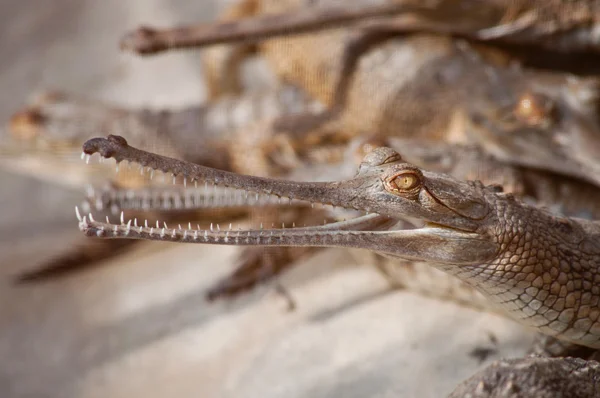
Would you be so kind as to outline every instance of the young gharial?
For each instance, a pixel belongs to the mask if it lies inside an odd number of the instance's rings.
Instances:
[[[596,349],[600,348],[600,222],[580,219],[557,217],[546,210],[527,205],[496,186],[485,186],[478,182],[464,182],[443,174],[426,171],[406,162],[392,148],[380,147],[366,155],[354,178],[344,181],[307,183],[247,176],[218,170],[149,153],[129,146],[124,138],[117,136],[91,139],[84,144],[84,156],[98,153],[103,157],[140,164],[142,172],[160,171],[189,184],[209,184],[237,189],[241,198],[253,197],[282,198],[284,203],[327,204],[344,208],[356,217],[320,226],[243,230],[228,228],[197,229],[190,225],[186,228],[150,227],[121,217],[121,225],[95,221],[91,214],[82,217],[78,210],[79,226],[86,236],[98,238],[119,238],[246,246],[292,246],[349,247],[366,249],[394,258],[427,262],[471,285],[508,316],[542,333],[568,343]],[[577,363],[531,358],[497,368],[487,368],[471,396],[593,396],[589,395],[549,395],[557,385],[572,389],[561,393],[582,393],[596,389],[600,370],[595,361]],[[488,395],[490,372],[516,373],[532,361],[538,369],[553,367],[564,370],[563,378],[576,369],[582,383],[560,384],[553,371],[533,377],[500,378],[508,384],[492,387],[506,389],[507,395]],[[406,221],[410,221],[414,226],[406,229]],[[518,392],[526,391],[529,395],[514,395]]]

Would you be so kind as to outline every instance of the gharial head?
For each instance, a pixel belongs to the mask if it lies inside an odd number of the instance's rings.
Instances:
[[[486,69],[493,84],[479,86],[479,92],[472,94],[473,101],[467,101],[468,129],[472,140],[499,159],[524,166],[547,170],[584,179],[596,184],[600,184],[600,118],[597,113],[600,108],[600,80],[596,78],[575,76],[567,74],[524,70],[517,67],[497,70]]]
[[[197,228],[171,228],[157,223],[156,227],[133,220],[126,222],[123,213],[120,224],[103,223],[94,220],[91,214],[83,217],[78,213],[80,229],[89,237],[142,239],[211,244],[275,246],[307,246],[364,248],[392,256],[449,264],[480,264],[494,257],[500,248],[495,225],[496,214],[489,200],[513,200],[510,196],[501,194],[497,187],[484,187],[481,183],[458,181],[446,175],[426,171],[406,162],[391,148],[378,148],[365,156],[355,177],[345,181],[323,182],[297,182],[248,176],[214,169],[149,153],[129,146],[124,138],[117,136],[91,139],[84,144],[84,154],[88,156],[98,153],[105,158],[114,158],[118,164],[124,161],[137,163],[145,175],[160,171],[191,188],[204,185],[208,190],[218,185],[239,191],[241,200],[279,200],[283,197],[296,204],[324,204],[343,208],[353,212],[356,217],[319,226],[296,227],[276,229],[254,229],[212,228],[204,230]],[[417,227],[406,229],[407,219]]]

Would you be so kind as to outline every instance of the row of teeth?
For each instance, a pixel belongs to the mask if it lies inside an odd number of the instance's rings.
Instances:
[[[243,190],[234,188],[222,187],[212,182],[204,182],[204,188],[206,192],[212,186],[215,191],[218,189],[229,190],[229,192],[236,192],[240,193],[241,199],[236,199],[246,201],[243,205],[249,205],[248,200],[253,197],[255,198],[253,206],[275,204],[281,205],[282,201],[286,201],[290,204],[310,204],[314,209],[315,203],[302,200],[297,200],[284,196]],[[138,168],[141,176],[149,175],[151,181],[154,177],[155,173],[159,172],[163,174],[163,181],[166,182],[169,174],[173,185],[177,185],[178,176],[172,173],[168,173],[157,170],[150,167],[145,167],[136,162],[124,160],[123,162],[127,162],[127,168],[131,171],[132,163]],[[88,165],[92,155],[89,155],[82,152],[81,159],[85,161]],[[185,189],[188,185],[188,177],[179,177],[182,181]],[[194,178],[193,185],[195,190],[199,190],[199,181]],[[96,200],[96,208],[99,210],[103,209],[103,204]],[[99,154],[99,163],[112,158],[105,158]],[[218,207],[227,206],[227,200],[223,203],[218,203]],[[120,169],[120,164],[116,161],[116,172],[118,173]],[[335,210],[336,206],[326,203],[319,203],[324,206],[329,205]],[[231,206],[236,206],[240,202],[230,201]],[[132,190],[131,193],[125,193],[126,197],[135,193]],[[340,207],[345,210],[360,210],[355,209]],[[188,200],[188,205],[185,204],[186,197],[184,199],[184,206],[188,206],[191,200]],[[199,203],[196,200],[196,205]],[[168,207],[163,208],[168,209]]]
[[[111,190],[97,194],[92,186],[87,189],[87,200],[94,204],[96,211],[103,211],[108,203],[113,214],[117,214],[122,209],[135,209],[148,210],[152,209],[167,210],[176,209],[174,210],[197,209],[222,208],[243,206],[260,207],[274,205],[280,205],[284,203],[281,197],[256,193],[252,195],[248,192],[233,188],[226,188],[210,185],[206,182],[204,188],[194,189],[189,189],[185,191],[155,191]],[[290,205],[307,204],[304,201],[288,199],[285,203]]]
[[[125,221],[124,215],[121,211],[120,219],[120,225],[111,223],[108,217],[106,219],[106,224],[97,226],[97,236],[101,237],[109,233],[116,237],[127,237],[132,231],[139,234],[146,233],[151,237],[154,235],[161,238],[169,237],[173,239],[189,239],[195,241],[201,240],[218,242],[221,237],[225,243],[232,239],[237,243],[242,239],[246,238],[246,243],[250,242],[251,230],[233,229],[231,222],[227,229],[222,230],[218,223],[215,227],[212,222],[209,229],[201,229],[198,224],[195,230],[189,222],[187,230],[179,224],[177,229],[173,228],[169,228],[165,222],[161,226],[158,220],[155,226],[150,226],[146,219],[143,225],[138,225],[137,219]],[[90,227],[89,223],[98,224],[91,213],[82,217],[78,207],[76,206],[75,211],[79,224],[81,230]],[[259,243],[262,237],[268,239],[274,236],[273,231],[265,231],[263,236],[263,225],[260,224],[261,235],[252,237]],[[347,235],[352,233],[352,231],[336,231],[336,234]],[[281,231],[281,236],[285,235],[285,231]],[[297,226],[293,222],[292,229]],[[281,229],[285,229],[284,222]],[[327,224],[326,219],[323,224]],[[293,234],[294,229],[290,230]],[[243,236],[246,232],[247,236]]]

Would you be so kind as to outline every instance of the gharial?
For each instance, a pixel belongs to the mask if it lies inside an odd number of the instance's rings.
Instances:
[[[547,210],[525,204],[497,186],[486,186],[476,181],[459,181],[447,175],[428,171],[406,162],[392,148],[377,148],[365,156],[354,178],[342,181],[322,182],[299,182],[248,176],[214,169],[146,152],[129,146],[122,136],[88,140],[83,146],[84,156],[99,153],[101,157],[137,163],[143,172],[162,172],[191,184],[206,183],[237,189],[241,192],[305,202],[309,204],[324,203],[367,214],[321,226],[278,229],[213,229],[153,227],[122,218],[120,224],[97,222],[91,214],[83,216],[77,211],[80,229],[89,237],[140,239],[206,244],[272,246],[351,247],[366,249],[394,258],[428,263],[470,285],[506,315],[544,334],[565,342],[565,348],[574,345],[597,349],[600,345],[600,222],[556,216]],[[593,396],[599,389],[600,364],[592,359],[586,362],[569,359],[559,361],[533,357],[492,366],[480,374],[481,381],[467,383],[473,387],[460,386],[456,396]],[[534,373],[523,375],[521,370],[538,368]],[[412,228],[406,228],[406,221],[414,224]],[[504,382],[499,385],[489,383],[494,380]]]

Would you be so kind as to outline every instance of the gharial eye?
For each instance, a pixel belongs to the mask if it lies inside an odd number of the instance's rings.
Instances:
[[[540,94],[527,93],[521,95],[513,111],[517,119],[530,126],[549,125],[552,121],[554,110],[554,102],[549,98]]]
[[[385,180],[385,185],[389,190],[398,192],[405,191],[410,191],[421,185],[421,179],[416,173],[408,171],[410,172],[402,172],[394,175]]]

